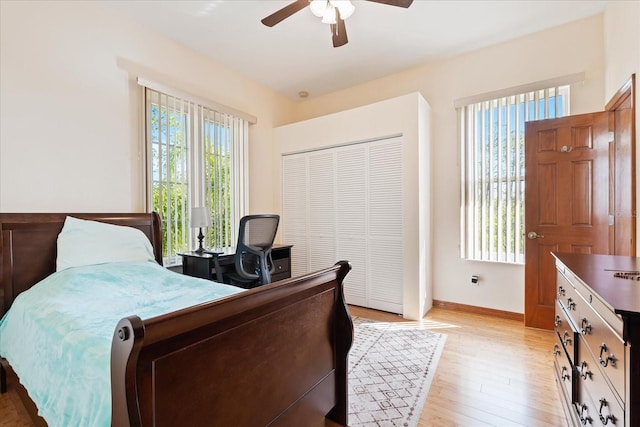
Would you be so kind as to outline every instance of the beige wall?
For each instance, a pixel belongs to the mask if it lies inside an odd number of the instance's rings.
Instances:
[[[462,260],[459,255],[460,215],[459,189],[460,185],[459,150],[456,113],[453,104],[456,99],[579,72],[586,72],[586,81],[572,87],[571,107],[573,114],[598,110],[604,108],[604,56],[602,15],[599,15],[430,65],[426,65],[319,98],[306,101],[296,108],[297,119],[304,119],[377,101],[413,91],[420,91],[432,108],[433,201],[433,260],[432,278],[434,299],[521,313],[524,309],[524,268],[518,265],[473,262]],[[480,287],[470,287],[470,277],[473,273],[480,275]]]
[[[256,116],[259,122],[250,128],[250,187],[257,189],[250,194],[250,211],[274,211],[273,198],[269,187],[263,184],[271,181],[273,164],[264,160],[272,157],[271,128],[291,117],[294,103],[186,48],[129,21],[110,9],[93,2],[66,1],[0,1],[0,144],[0,211],[140,211],[144,209],[141,161],[139,154],[139,94],[135,79],[139,74]]]
[[[604,35],[606,68],[605,81],[605,97],[608,101],[623,85],[629,79],[631,75],[635,73],[636,92],[635,96],[636,102],[636,145],[640,126],[640,110],[637,103],[640,99],[640,1],[609,1],[604,16]],[[640,192],[640,156],[636,155],[636,190]],[[636,241],[637,245],[637,253],[640,254],[640,216],[638,218]],[[636,197],[636,203],[640,202],[640,193]]]
[[[360,106],[418,91],[432,107],[433,257],[432,277],[436,299],[517,312],[523,312],[523,267],[467,262],[459,259],[459,169],[455,111],[452,104],[455,99],[577,72],[586,72],[586,82],[572,86],[572,113],[600,110],[631,73],[640,71],[640,50],[638,38],[639,2],[609,1],[604,15],[599,15],[482,50],[421,67],[321,97],[296,104],[159,35],[137,25],[98,4],[88,2],[0,1],[0,207],[0,211],[139,211],[143,209],[138,127],[139,100],[135,78],[138,73],[257,116],[258,124],[251,127],[250,211],[279,211],[279,190],[273,191],[273,184],[279,177],[280,155],[272,149],[272,127]],[[468,285],[470,274],[480,274],[481,284],[475,289]]]

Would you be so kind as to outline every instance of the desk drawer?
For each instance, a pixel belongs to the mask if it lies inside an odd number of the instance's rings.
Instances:
[[[276,275],[274,274],[290,273],[290,258],[286,258],[284,259],[274,259],[273,262],[275,270],[273,274]]]
[[[271,276],[273,282],[286,279],[291,277],[290,258],[282,258],[278,259],[273,260],[274,267],[274,271]]]

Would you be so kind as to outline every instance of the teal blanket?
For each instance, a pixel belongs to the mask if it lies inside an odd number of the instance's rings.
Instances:
[[[167,270],[154,262],[119,262],[72,268],[54,273],[17,297],[11,308],[0,321],[0,356],[7,358],[50,427],[89,426],[109,426],[111,418],[110,357],[111,342],[115,327],[120,319],[134,314],[145,319],[240,292],[240,288],[182,275]]]

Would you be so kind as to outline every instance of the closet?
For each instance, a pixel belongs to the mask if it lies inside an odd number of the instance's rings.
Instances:
[[[345,281],[345,296],[348,303],[402,314],[406,319],[419,319],[432,307],[431,260],[431,150],[430,131],[431,113],[429,105],[419,93],[410,94],[274,128],[274,175],[279,182],[274,185],[276,204],[281,207],[280,242],[293,245],[291,255],[293,276],[319,269],[341,260],[351,261],[352,269]]]
[[[292,259],[293,276],[318,269],[342,259],[350,260],[352,268],[344,283],[345,296],[348,303],[402,314],[403,254],[402,240],[403,222],[403,208],[402,185],[403,181],[402,136],[392,137],[286,155],[282,159],[283,193],[283,241],[297,249]]]

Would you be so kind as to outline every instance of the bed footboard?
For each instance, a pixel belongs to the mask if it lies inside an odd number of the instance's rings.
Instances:
[[[340,425],[347,425],[347,355],[353,339],[353,327],[343,296],[342,281],[350,269],[349,262],[341,261],[333,267],[315,273],[270,284],[220,300],[143,321],[135,316],[122,319],[115,330],[112,348],[112,426],[160,426],[191,425],[250,426],[321,426],[327,418]]]

